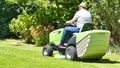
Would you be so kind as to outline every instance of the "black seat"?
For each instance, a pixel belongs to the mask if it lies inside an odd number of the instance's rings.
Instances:
[[[90,30],[93,30],[94,28],[94,24],[92,23],[85,23],[82,28],[81,31],[82,32]]]

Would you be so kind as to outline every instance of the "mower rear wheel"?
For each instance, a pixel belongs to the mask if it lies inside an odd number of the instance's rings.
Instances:
[[[43,56],[52,56],[53,54],[53,50],[52,46],[48,45],[44,46],[44,47],[42,51]]]
[[[77,60],[77,52],[75,47],[74,46],[70,46],[66,49],[65,54],[65,58],[68,60],[72,60],[73,61]]]

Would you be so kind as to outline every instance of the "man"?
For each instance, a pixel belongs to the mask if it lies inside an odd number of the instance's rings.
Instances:
[[[65,27],[64,30],[61,42],[60,41],[60,46],[63,46],[65,42],[65,37],[67,36],[67,32],[70,32],[75,33],[73,32],[78,33],[79,31],[85,23],[91,23],[91,14],[87,9],[86,11],[87,5],[87,4],[82,2],[79,6],[79,11],[77,11],[72,19],[68,21],[65,22],[68,24],[73,24],[77,26],[75,27]]]

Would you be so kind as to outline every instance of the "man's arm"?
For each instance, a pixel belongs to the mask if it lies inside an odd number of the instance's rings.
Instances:
[[[76,19],[74,18],[70,20],[65,23],[74,24],[76,20]]]
[[[67,21],[66,23],[74,24],[78,18],[79,16],[79,12],[76,12],[74,16],[71,20]]]

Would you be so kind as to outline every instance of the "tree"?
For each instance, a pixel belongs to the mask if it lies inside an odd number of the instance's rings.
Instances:
[[[10,3],[5,0],[0,0],[0,38],[4,38],[9,37],[10,33],[8,25],[11,19],[12,21],[12,18],[16,18],[19,13],[20,15],[21,11],[22,10],[20,10],[18,5],[14,3]]]
[[[110,30],[111,31],[111,35],[115,36],[114,37],[114,43],[115,41],[116,45],[120,45],[120,23],[118,22],[120,19],[120,7],[119,9],[120,5],[120,0],[96,0],[98,1],[94,0],[90,0],[92,1],[89,1],[90,9],[92,13],[93,17],[93,21],[96,25],[98,29],[100,29],[102,25],[102,29]]]
[[[50,4],[50,8],[53,8],[51,10],[54,12],[52,14],[54,14],[54,16],[52,16],[52,22],[55,23],[59,24],[59,26],[56,27],[59,28],[61,27],[60,24],[62,24],[66,22],[66,20],[68,20],[72,18],[75,13],[78,9],[77,5],[78,7],[78,3],[79,5],[81,1],[82,3],[82,0],[49,0],[51,5]],[[54,7],[54,5],[55,5],[55,6]],[[54,11],[53,10],[54,8]]]

